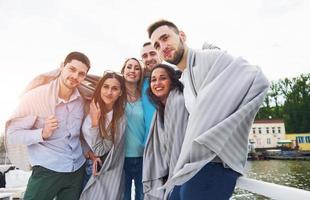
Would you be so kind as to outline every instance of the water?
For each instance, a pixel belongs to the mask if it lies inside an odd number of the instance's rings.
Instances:
[[[310,191],[310,161],[296,160],[271,160],[267,161],[249,161],[247,165],[248,172],[247,177],[272,183],[293,187]],[[234,200],[261,200],[270,199],[265,197],[251,193],[247,191],[236,188],[234,195],[231,199]],[[134,184],[133,182],[132,195],[132,199],[134,199],[134,195],[135,193],[134,188]]]
[[[310,161],[298,160],[269,160],[267,161],[249,161],[247,166],[248,170],[247,177],[255,179],[287,186],[293,187],[310,191]],[[243,190],[236,189],[234,195],[232,199],[235,200],[258,199],[256,200],[270,199],[265,197],[253,194]]]

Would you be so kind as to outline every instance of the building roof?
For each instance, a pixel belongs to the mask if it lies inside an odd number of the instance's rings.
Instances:
[[[285,122],[281,119],[266,119],[262,120],[256,120],[255,119],[254,124],[265,123],[283,123]]]

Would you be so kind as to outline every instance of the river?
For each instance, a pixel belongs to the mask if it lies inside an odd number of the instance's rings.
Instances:
[[[301,189],[308,190],[310,191],[310,161],[298,160],[268,160],[264,161],[249,161],[247,165],[248,170],[247,177],[268,182],[274,183],[287,186],[294,187]],[[232,199],[235,200],[258,199],[256,200],[270,199],[265,197],[253,194],[243,190],[236,189],[234,195]]]
[[[247,177],[272,183],[293,187],[310,191],[310,161],[298,160],[267,160],[265,161],[249,161],[247,164],[248,173],[247,171]],[[253,194],[243,190],[236,188],[232,200],[263,200],[270,199],[259,195]],[[132,192],[132,196],[134,196],[134,188]]]

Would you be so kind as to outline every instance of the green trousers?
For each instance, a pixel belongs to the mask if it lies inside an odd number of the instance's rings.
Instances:
[[[34,166],[33,169],[32,174],[28,182],[27,188],[24,196],[24,200],[52,200],[56,197],[57,200],[78,200],[81,192],[82,184],[85,171],[85,166],[83,165],[80,169],[74,172],[65,173],[61,172],[56,172],[45,168],[40,166]]]

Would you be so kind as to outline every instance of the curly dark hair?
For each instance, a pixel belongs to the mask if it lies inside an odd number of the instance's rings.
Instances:
[[[175,89],[181,91],[179,92],[183,92],[183,85],[179,80],[179,79],[181,76],[182,72],[174,69],[168,65],[164,64],[158,64],[158,65],[154,67],[151,71],[150,76],[151,74],[149,81],[149,88],[147,89],[147,93],[152,102],[155,104],[157,110],[158,110],[161,121],[164,122],[164,112],[165,106],[162,102],[161,99],[154,94],[151,89],[151,80],[152,74],[155,69],[161,68],[165,70],[166,71],[171,82],[171,84],[169,92]]]

